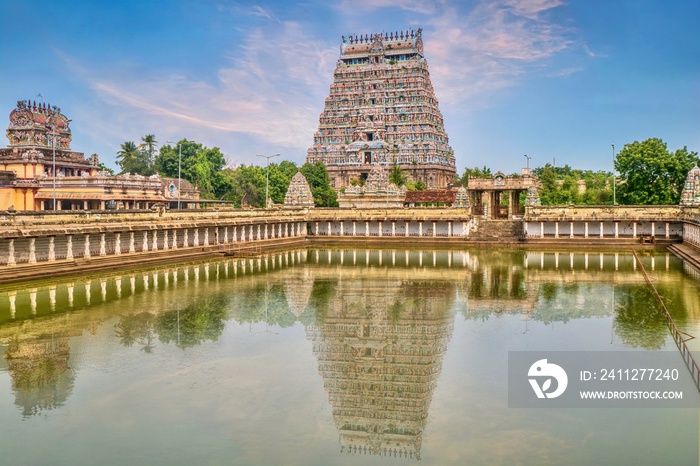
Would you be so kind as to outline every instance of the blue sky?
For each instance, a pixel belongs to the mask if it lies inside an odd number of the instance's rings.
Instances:
[[[98,153],[101,161],[112,167],[120,144],[153,133],[161,144],[184,137],[221,148],[231,165],[263,162],[255,154],[282,153],[283,158],[302,164],[329,90],[342,35],[424,28],[425,55],[460,172],[467,166],[486,166],[512,173],[525,165],[524,153],[532,157],[531,167],[553,162],[586,169],[611,169],[612,143],[618,151],[624,144],[652,137],[662,138],[672,148],[700,149],[700,0],[478,0],[457,2],[422,0],[372,0],[251,2],[219,0],[149,0],[87,1],[1,0],[0,9],[0,115],[8,115],[19,99],[37,99],[38,93],[72,119],[73,149],[89,154]]]

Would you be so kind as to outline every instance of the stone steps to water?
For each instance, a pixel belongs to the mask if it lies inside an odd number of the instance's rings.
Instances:
[[[676,255],[686,261],[696,269],[700,272],[700,251],[696,249],[685,244],[673,244],[667,248]]]
[[[475,241],[484,241],[495,240],[507,242],[511,242],[520,241],[523,237],[523,231],[522,222],[509,220],[485,220],[487,221],[480,221],[477,231],[471,233],[469,239]]]

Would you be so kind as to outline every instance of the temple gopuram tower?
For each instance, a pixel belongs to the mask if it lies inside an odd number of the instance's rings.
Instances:
[[[387,166],[397,163],[414,181],[422,181],[430,188],[442,188],[453,182],[456,172],[454,153],[449,144],[423,52],[422,28],[415,31],[406,31],[342,38],[341,53],[334,74],[334,79],[320,119],[318,131],[314,134],[314,143],[307,153],[307,162],[322,161],[327,167],[334,189],[349,186],[353,180],[366,179],[373,165],[379,164]]]

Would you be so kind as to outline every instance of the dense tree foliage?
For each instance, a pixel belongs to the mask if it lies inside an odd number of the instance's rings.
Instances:
[[[278,164],[272,162],[269,166],[269,196],[274,204],[282,204],[293,176],[299,171],[303,173],[309,183],[315,202],[316,206],[327,207],[337,206],[337,194],[330,186],[330,178],[325,167],[322,163],[306,164],[300,168],[294,163],[289,161],[283,161]],[[220,185],[220,190],[226,193],[222,198],[233,202],[237,206],[265,207],[266,178],[266,166],[242,165],[232,169],[224,169],[221,174]]]
[[[421,180],[410,180],[405,183],[405,185],[407,190],[423,190],[427,189],[427,187],[425,183]]]
[[[620,204],[652,205],[673,205],[678,204],[683,185],[688,172],[699,160],[697,152],[689,152],[686,147],[672,152],[668,150],[665,142],[657,138],[651,138],[641,142],[636,141],[626,145],[617,155],[615,161],[615,168],[621,174],[617,190],[617,198]]]
[[[612,173],[603,171],[597,171],[573,169],[567,165],[563,167],[555,167],[550,164],[533,169],[533,173],[538,176],[541,184],[540,197],[543,205],[604,205],[612,203]]]
[[[468,177],[489,178],[493,176],[489,167],[483,166],[483,168],[479,168],[475,166],[476,167],[470,168],[465,168],[463,175],[456,181],[460,181],[463,186],[468,186]]]
[[[330,185],[330,177],[325,166],[322,162],[318,161],[313,164],[306,162],[300,169],[301,173],[305,176],[310,186],[314,201],[316,207],[338,207],[337,197],[337,193]]]
[[[117,153],[116,161],[121,169],[120,174],[128,173],[139,174],[146,176],[152,175],[154,172],[152,167],[148,165],[147,155],[137,147],[137,145],[132,141],[128,141],[121,144],[121,148]]]
[[[152,154],[155,149],[157,142],[154,135],[147,135],[142,138],[143,144],[137,146],[133,141],[129,141],[122,143],[116,159],[117,163],[121,169],[120,174],[128,173],[139,174],[145,176],[153,175],[156,171]]]
[[[168,145],[162,146],[155,160],[156,171],[163,176],[178,178],[178,160],[181,152],[181,176],[195,186],[200,192],[200,197],[207,199],[222,199],[227,195],[226,184],[222,179],[222,170],[226,163],[225,158],[218,147],[208,148],[199,143],[183,139],[173,146]]]

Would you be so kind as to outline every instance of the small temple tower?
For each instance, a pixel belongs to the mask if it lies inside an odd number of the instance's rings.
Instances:
[[[339,192],[338,197],[338,202],[341,208],[376,208],[385,207],[398,208],[403,207],[406,191],[406,187],[398,187],[396,184],[389,182],[388,175],[381,165],[374,165],[370,171],[364,185],[350,186],[346,187],[344,191]]]
[[[686,206],[700,206],[700,169],[697,165],[692,169],[690,170],[687,176],[681,196],[681,200],[680,204]]]
[[[284,208],[295,208],[314,207],[314,200],[307,180],[301,172],[297,172],[293,177],[290,184],[284,200]]]
[[[533,185],[528,188],[525,203],[525,205],[540,205],[541,203],[539,192],[537,186]]]
[[[422,30],[343,37],[340,56],[334,74],[334,79],[320,119],[318,131],[314,134],[314,145],[308,150],[306,162],[322,161],[327,167],[333,187],[337,189],[350,185],[353,180],[367,179],[373,165],[387,166],[397,163],[414,181],[423,181],[428,188],[443,188],[454,181],[456,172],[455,158],[444,127],[423,51]]]

